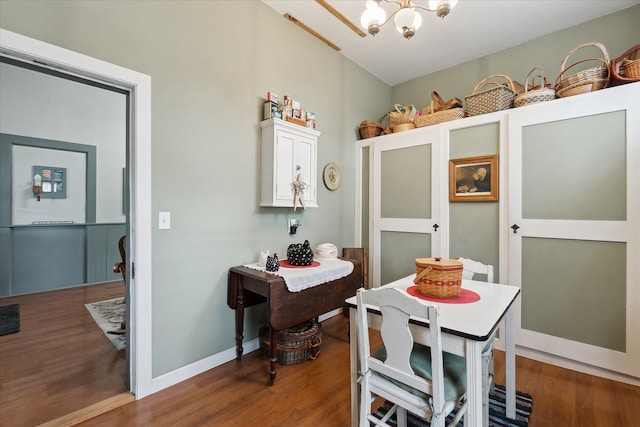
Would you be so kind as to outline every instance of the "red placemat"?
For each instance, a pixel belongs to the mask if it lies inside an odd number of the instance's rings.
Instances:
[[[312,261],[311,265],[305,266],[301,266],[293,265],[288,262],[288,260],[284,260],[280,261],[280,266],[286,268],[308,268],[317,267],[321,264],[317,261]]]
[[[409,294],[420,299],[426,300],[434,302],[444,303],[461,304],[474,302],[480,300],[480,295],[472,291],[462,288],[459,296],[455,297],[442,298],[432,297],[424,295],[419,292],[418,286],[412,286],[407,289],[407,291]]]

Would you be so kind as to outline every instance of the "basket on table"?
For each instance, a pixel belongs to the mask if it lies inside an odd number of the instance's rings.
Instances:
[[[310,359],[315,359],[319,353],[322,340],[322,333],[321,324],[313,320],[309,320],[289,328],[277,332],[276,356],[279,364],[288,365],[300,363]],[[269,326],[265,326],[260,329],[260,347],[264,355],[269,356],[270,352],[269,330]]]
[[[637,44],[618,57],[611,60],[611,83],[616,85],[640,81],[640,44]]]
[[[608,52],[603,44],[595,42],[589,42],[581,45],[573,49],[567,54],[562,62],[560,72],[555,81],[554,86],[557,97],[566,97],[599,90],[607,87],[609,83],[611,70]],[[602,57],[585,58],[575,62],[567,66],[568,59],[579,50],[591,46],[597,47],[602,52]],[[597,61],[603,64],[596,66],[567,75],[565,75],[568,70],[575,66],[590,61]]]
[[[484,114],[511,108],[514,100],[517,94],[512,80],[507,76],[503,74],[493,74],[480,81],[474,89],[471,95],[465,97],[468,115],[472,116]],[[490,80],[499,78],[503,78],[507,83],[500,83]],[[480,91],[486,85],[492,85],[494,87]]]
[[[366,139],[378,136],[382,134],[383,129],[380,123],[367,120],[365,120],[360,123],[359,128],[359,132],[362,139]]]
[[[551,88],[543,74],[542,68],[536,65],[528,74],[525,81],[525,91],[521,94],[517,95],[514,101],[514,106],[519,107],[552,100],[555,99],[555,89]],[[540,77],[540,83],[536,86],[535,81],[536,77]],[[531,79],[531,86],[529,86],[529,79],[532,75],[532,74],[537,71]]]
[[[462,102],[457,98],[452,98],[445,102],[435,90],[432,94],[432,99],[428,108],[427,107],[423,108],[421,115],[414,117],[414,123],[416,127],[421,127],[433,125],[457,119],[464,117],[466,113],[462,107]]]
[[[462,262],[454,259],[445,259],[437,257],[433,258],[415,258],[416,270],[416,276],[413,281],[418,287],[419,292],[424,295],[439,298],[445,298],[456,297],[460,295],[461,289],[463,266]]]

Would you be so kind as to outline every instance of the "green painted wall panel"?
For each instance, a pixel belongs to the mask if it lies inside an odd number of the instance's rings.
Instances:
[[[431,257],[431,235],[423,233],[413,233],[385,231],[381,233],[381,257],[380,261],[381,273],[380,283],[383,284],[389,283],[403,277],[416,273],[415,264],[415,258],[422,258]]]
[[[523,218],[536,219],[596,220],[622,221],[626,219],[626,175],[626,124],[627,118],[624,111],[608,113],[524,127],[522,133],[522,191],[523,197],[522,206]]]
[[[381,217],[386,218],[421,218],[426,219],[431,218],[431,145],[425,144],[416,146],[385,151],[381,151]]]
[[[535,238],[524,237],[522,243],[522,328],[566,339],[622,352],[626,351],[626,247],[625,243]]]

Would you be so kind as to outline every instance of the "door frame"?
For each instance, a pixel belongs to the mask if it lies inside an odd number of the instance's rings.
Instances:
[[[147,75],[112,64],[0,28],[0,55],[7,56],[25,62],[53,68],[58,71],[122,88],[130,92],[129,172],[130,263],[135,263],[135,273],[133,268],[127,268],[129,287],[130,308],[128,321],[129,347],[129,382],[136,399],[140,399],[152,393],[152,336],[151,285],[152,281],[151,252],[151,77]]]

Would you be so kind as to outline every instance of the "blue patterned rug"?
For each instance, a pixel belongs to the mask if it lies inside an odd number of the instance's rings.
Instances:
[[[16,333],[20,331],[20,319],[19,304],[10,304],[12,305],[0,306],[0,336]]]
[[[490,394],[489,409],[489,427],[527,427],[529,418],[532,408],[532,397],[525,393],[517,392],[516,397],[516,420],[506,418],[506,411],[505,386],[495,384],[495,394]],[[431,422],[414,414],[407,412],[408,423],[408,427],[428,427]],[[375,416],[381,419],[393,405],[387,401],[376,411]],[[395,415],[387,422],[389,425],[396,426]],[[455,417],[456,409],[447,418],[448,423]],[[461,421],[456,427],[463,427],[463,422]]]

